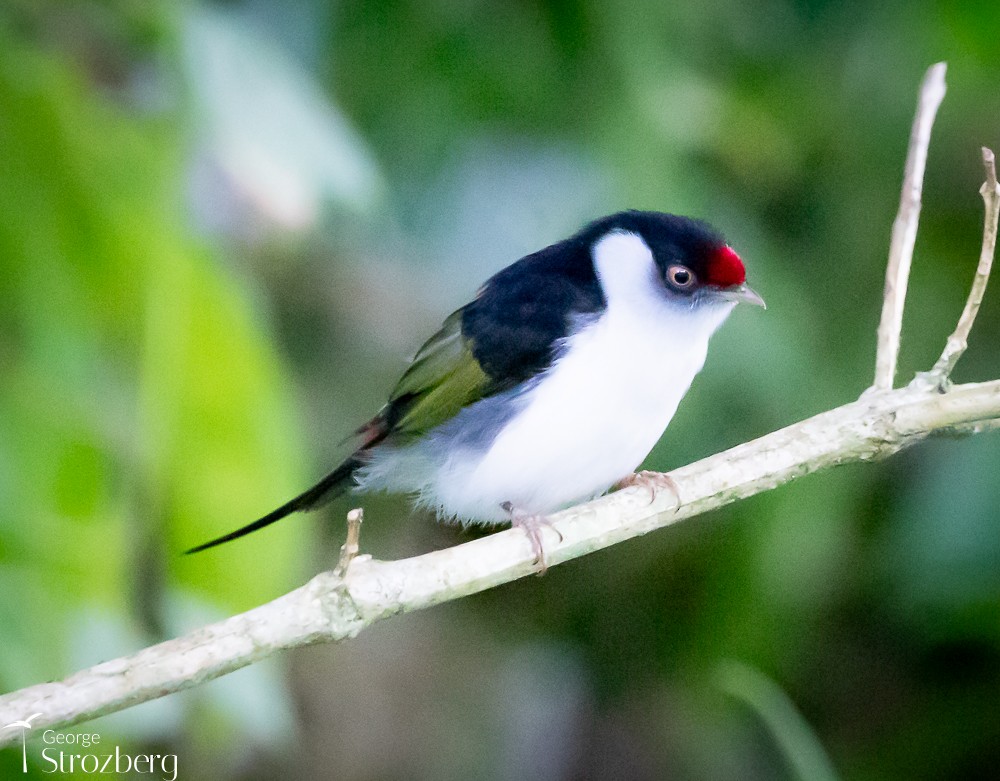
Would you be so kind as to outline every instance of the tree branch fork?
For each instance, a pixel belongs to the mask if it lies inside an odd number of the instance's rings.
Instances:
[[[777,487],[803,476],[838,464],[883,459],[931,435],[970,435],[1000,427],[1000,380],[952,386],[949,377],[963,351],[986,287],[995,248],[1000,197],[992,151],[983,149],[986,182],[981,190],[986,208],[982,248],[971,292],[959,322],[934,367],[903,388],[893,389],[902,308],[919,211],[920,186],[933,117],[944,94],[944,64],[931,67],[923,83],[908,154],[900,211],[894,224],[876,359],[876,383],[859,399],[671,472],[682,502],[669,491],[650,492],[644,487],[629,488],[553,515],[552,528],[543,530],[549,567]],[[288,648],[350,639],[376,621],[472,594],[537,572],[531,543],[520,529],[510,529],[456,546],[399,561],[381,561],[357,553],[362,513],[356,509],[348,517],[348,536],[336,567],[273,601],[185,635],[76,673],[62,681],[38,684],[0,697],[0,727],[39,711],[34,727],[65,727],[208,681]],[[16,741],[17,731],[0,729],[0,746]]]

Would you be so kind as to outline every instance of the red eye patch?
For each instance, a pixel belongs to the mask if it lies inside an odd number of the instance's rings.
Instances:
[[[728,246],[723,246],[710,256],[707,267],[707,282],[718,287],[728,287],[745,283],[745,267],[737,253]]]

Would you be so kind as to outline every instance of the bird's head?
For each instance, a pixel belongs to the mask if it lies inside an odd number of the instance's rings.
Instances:
[[[591,224],[584,231],[585,240],[589,243],[596,271],[606,295],[634,295],[634,289],[652,287],[656,294],[675,304],[689,308],[722,307],[729,309],[739,301],[765,307],[763,299],[746,284],[746,272],[742,260],[717,232],[701,221],[660,212],[626,211],[606,217]]]

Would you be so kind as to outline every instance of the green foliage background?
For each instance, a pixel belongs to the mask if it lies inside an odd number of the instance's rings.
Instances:
[[[420,342],[494,270],[612,210],[645,207],[701,216],[719,226],[745,259],[769,311],[738,311],[716,338],[705,370],[647,465],[665,470],[854,398],[870,383],[884,263],[918,83],[927,64],[947,59],[949,90],[934,133],[904,337],[900,381],[932,364],[959,312],[978,256],[981,222],[979,145],[1000,146],[1000,10],[994,2],[862,4],[832,0],[657,2],[323,2],[319,0],[162,3],[6,0],[0,17],[0,690],[56,678],[281,594],[334,558],[345,504],[194,558],[178,551],[268,511],[341,457],[340,440],[377,407]],[[847,466],[472,599],[385,623],[346,646],[310,649],[88,726],[131,750],[177,752],[181,778],[747,778],[969,779],[993,777],[1000,762],[1000,444],[985,437],[927,443],[884,464]],[[366,498],[365,550],[385,559],[456,543],[469,535],[408,514],[400,500]],[[999,378],[1000,295],[990,291],[957,381]],[[0,751],[0,777],[20,777],[20,751]]]

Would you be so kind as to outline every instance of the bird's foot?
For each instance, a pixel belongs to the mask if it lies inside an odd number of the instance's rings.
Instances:
[[[542,530],[548,528],[557,534],[561,543],[564,539],[562,534],[552,524],[551,520],[546,515],[533,514],[517,508],[510,502],[503,502],[500,507],[511,516],[511,526],[523,529],[528,537],[535,555],[535,562],[538,567],[537,575],[545,575],[548,567],[542,539]]]
[[[669,474],[652,471],[644,470],[632,474],[622,479],[615,484],[616,490],[634,486],[644,487],[648,490],[650,504],[654,500],[659,490],[668,490],[673,494],[676,504],[676,508],[679,508],[682,502],[677,484]]]

